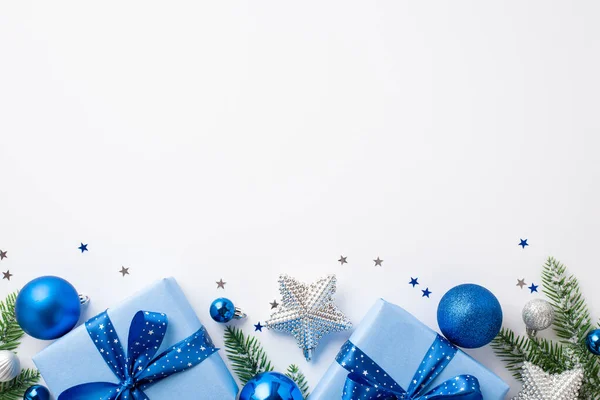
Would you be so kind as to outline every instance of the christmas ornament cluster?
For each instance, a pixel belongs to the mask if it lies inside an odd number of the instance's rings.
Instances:
[[[414,399],[463,397],[472,400],[482,399],[501,400],[508,390],[507,385],[484,367],[464,354],[460,348],[478,348],[490,343],[522,380],[524,385],[516,400],[577,399],[582,395],[594,394],[593,377],[586,365],[600,365],[600,329],[592,329],[591,321],[573,277],[567,278],[563,266],[550,258],[544,270],[544,287],[551,301],[537,298],[526,303],[521,311],[526,337],[520,338],[502,327],[503,313],[499,300],[487,289],[477,284],[461,284],[450,289],[442,297],[437,308],[438,325],[443,336],[430,329],[400,307],[381,300],[375,304],[342,347],[330,369],[311,395],[311,400],[338,398],[345,400],[369,398]],[[220,380],[219,398],[234,398],[238,389],[203,326],[190,320],[193,311],[173,278],[163,280],[114,309],[115,320],[122,324],[124,311],[139,307],[131,322],[127,352],[123,348],[107,313],[100,314],[74,330],[75,334],[51,345],[35,358],[43,375],[53,376],[48,382],[56,382],[57,372],[50,368],[81,356],[99,354],[121,383],[116,385],[95,383],[93,371],[102,367],[98,362],[75,369],[90,383],[78,384],[60,394],[59,400],[71,399],[74,392],[86,396],[115,399],[128,393],[134,398],[148,398],[144,392],[158,386],[174,395],[188,393],[188,388],[174,388],[170,375],[186,371],[200,371],[194,367],[209,358],[212,378],[202,375],[202,379]],[[324,335],[348,331],[354,326],[336,304],[337,278],[331,274],[308,284],[286,275],[281,275],[278,282],[281,302],[264,325],[270,330],[292,335],[307,361],[311,361]],[[37,339],[50,340],[59,338],[74,329],[81,315],[84,299],[68,281],[59,277],[45,276],[33,280],[24,286],[14,301],[14,318],[22,331]],[[300,400],[308,396],[308,385],[299,367],[291,365],[285,375],[276,371],[256,338],[247,336],[240,330],[227,325],[224,332],[226,353],[243,388],[239,394],[239,400]],[[567,328],[578,330],[573,334],[580,339],[562,344],[577,347],[578,361],[559,371],[547,371],[543,363],[535,364],[537,347],[547,347],[547,339],[538,339],[538,333],[554,326],[560,336]],[[228,324],[247,317],[229,298],[219,297],[211,303],[207,314],[218,324]],[[19,359],[11,350],[0,351],[0,382],[13,382],[21,372]],[[155,354],[170,324],[174,326],[197,324],[198,330],[189,337],[170,338],[169,348],[162,354]],[[32,385],[22,392],[25,400],[48,400],[51,392],[42,385]],[[384,369],[379,365],[400,347],[406,350]],[[166,308],[177,312],[160,313],[145,311],[146,307]],[[152,372],[153,365],[173,368],[170,373]],[[561,293],[574,301],[559,303],[556,293]],[[153,350],[142,344],[156,338],[158,343]],[[86,338],[87,347],[83,349],[75,337]],[[403,388],[395,379],[414,382]],[[67,381],[76,379],[61,372],[60,379]],[[566,315],[577,317],[578,311],[582,315],[574,321],[566,321]],[[199,384],[197,380],[190,378],[189,388]],[[463,374],[450,374],[448,365]],[[121,362],[131,358],[131,368]],[[416,372],[408,365],[422,365]]]
[[[557,400],[566,399],[579,399],[584,400],[600,398],[600,361],[598,349],[600,330],[595,328],[576,277],[567,273],[566,266],[550,256],[544,265],[542,273],[543,291],[548,300],[534,299],[523,306],[522,316],[525,327],[525,335],[521,336],[507,328],[503,328],[493,341],[492,346],[499,357],[506,362],[507,369],[523,382],[522,390],[515,399]],[[552,327],[557,340],[541,337],[536,333]]]

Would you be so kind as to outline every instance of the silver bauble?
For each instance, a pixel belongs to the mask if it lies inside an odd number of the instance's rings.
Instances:
[[[2,350],[0,353],[0,382],[7,382],[15,378],[20,372],[20,362],[16,354],[11,351],[6,350]]]
[[[534,336],[539,331],[546,329],[552,325],[554,321],[554,310],[551,304],[545,300],[541,299],[533,299],[524,306],[522,313],[522,317],[527,329],[528,336]]]

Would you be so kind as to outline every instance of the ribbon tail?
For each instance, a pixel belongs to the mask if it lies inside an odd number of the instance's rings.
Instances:
[[[132,376],[136,373],[136,369],[140,367],[143,369],[148,365],[155,356],[162,343],[168,327],[168,318],[164,313],[160,313],[144,311],[139,311],[134,316],[130,325],[128,340],[128,373]]]
[[[424,395],[419,396],[414,400],[428,400],[449,399],[472,400],[482,400],[483,398],[480,389],[479,381],[475,377],[468,375],[460,375],[442,383]]]
[[[150,400],[145,393],[141,390],[137,388],[131,390],[131,397],[135,400]]]
[[[86,329],[93,343],[104,360],[106,364],[120,381],[127,379],[126,369],[126,355],[122,346],[119,338],[107,312],[105,311],[86,322]]]
[[[448,365],[458,351],[456,347],[440,335],[436,335],[436,338],[424,356],[423,360],[410,383],[407,391],[411,398],[419,398],[427,390],[429,386],[434,380]]]
[[[404,398],[402,393],[397,393],[382,389],[375,384],[364,378],[360,375],[351,372],[346,379],[342,395],[342,400],[353,400],[357,399],[364,400],[371,400],[375,399],[384,400],[396,400]]]
[[[201,363],[217,351],[205,328],[202,327],[189,337],[177,343],[166,350],[158,356],[144,369],[139,369],[135,376],[135,380],[143,389],[147,385],[168,377],[169,376],[189,369]]]
[[[91,399],[98,400],[116,400],[120,394],[118,390],[120,386],[115,384],[106,382],[95,382],[93,383],[88,383],[75,386],[66,390],[59,395],[58,400],[87,400]]]

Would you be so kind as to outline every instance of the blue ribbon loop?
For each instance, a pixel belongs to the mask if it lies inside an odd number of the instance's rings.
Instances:
[[[453,398],[463,400],[483,400],[478,379],[469,375],[460,375],[446,381],[428,391],[429,386],[451,361],[457,351],[456,347],[438,334],[414,376],[407,390],[405,390],[393,379],[374,361],[360,349],[348,340],[342,347],[336,359],[339,364],[349,372],[345,384],[341,400],[369,400],[373,399],[386,400],[429,400]]]
[[[97,382],[81,384],[70,388],[61,393],[58,400],[80,400],[87,399],[110,400],[150,400],[143,391],[150,385],[177,373],[190,369],[202,362],[217,351],[204,327],[203,327],[187,338],[170,347],[159,355],[155,356],[162,343],[168,327],[168,319],[165,314],[152,312],[140,311],[135,314],[130,326],[128,341],[128,350],[126,354],[107,312],[103,312],[86,323],[88,334],[107,365],[119,380],[118,384],[106,382]]]

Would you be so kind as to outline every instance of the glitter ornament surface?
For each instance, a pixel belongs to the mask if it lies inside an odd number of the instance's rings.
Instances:
[[[522,317],[527,329],[527,333],[531,336],[535,336],[536,332],[546,329],[552,325],[554,321],[554,310],[550,303],[542,299],[535,299],[528,302],[524,307],[522,313]]]
[[[583,369],[577,369],[566,371],[560,374],[551,375],[543,371],[540,367],[536,366],[529,362],[525,362],[523,366],[522,373],[523,386],[522,391],[512,400],[576,400],[583,380]]]
[[[297,280],[286,275],[282,275],[279,279],[282,302],[277,311],[272,314],[270,319],[266,323],[266,327],[273,330],[292,334],[297,340],[299,347],[303,349],[305,358],[310,361],[313,352],[321,338],[328,333],[343,331],[351,328],[352,324],[349,320],[336,306],[333,302],[333,296],[336,290],[336,275],[330,275],[309,285],[302,283]]]
[[[437,318],[440,329],[446,338],[455,345],[466,348],[476,348],[484,346],[493,340],[501,329],[503,315],[501,306],[494,294],[484,287],[474,284],[463,284],[450,289],[442,298],[438,306]]]

